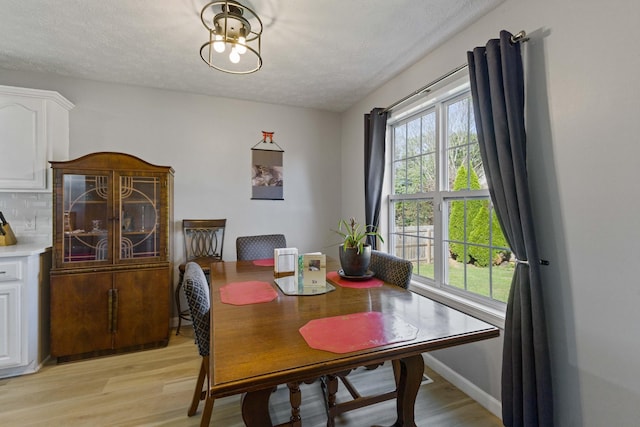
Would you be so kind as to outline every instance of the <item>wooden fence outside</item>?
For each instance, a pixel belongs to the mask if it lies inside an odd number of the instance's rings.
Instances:
[[[403,234],[393,233],[394,241],[393,245],[395,254],[413,262],[418,262],[433,263],[435,247],[434,242],[434,226],[411,226],[397,231]]]

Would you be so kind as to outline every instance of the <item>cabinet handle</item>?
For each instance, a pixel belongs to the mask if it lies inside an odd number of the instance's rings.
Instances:
[[[0,274],[6,274],[6,271],[0,271]]]
[[[117,333],[118,329],[118,289],[113,289],[113,306],[112,327],[112,333]]]
[[[110,331],[108,332],[113,333],[113,289],[109,289],[108,292],[108,324]]]

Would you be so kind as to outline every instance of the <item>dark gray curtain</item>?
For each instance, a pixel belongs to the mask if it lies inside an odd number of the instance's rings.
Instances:
[[[485,47],[479,47],[467,53],[475,118],[483,164],[496,214],[511,248],[518,261],[514,274],[507,306],[504,340],[502,378],[502,405],[504,426],[553,426],[552,392],[547,334],[541,286],[540,267],[534,231],[526,164],[526,138],[524,122],[524,81],[520,44],[512,42],[510,32],[502,31],[499,39],[490,40]]]
[[[384,112],[382,108],[375,108],[369,113],[364,116],[365,150],[365,223],[368,227],[368,231],[377,231],[379,224],[380,209],[382,189],[385,165],[385,141],[386,125],[388,113]],[[373,236],[367,236],[367,243],[371,245],[373,249],[377,249],[377,239]]]

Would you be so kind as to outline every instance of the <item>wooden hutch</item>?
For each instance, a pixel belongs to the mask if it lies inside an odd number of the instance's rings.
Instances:
[[[53,177],[54,242],[53,263],[50,278],[51,304],[51,355],[63,361],[163,346],[169,342],[172,276],[173,204],[173,171],[171,167],[153,165],[131,155],[111,152],[99,152],[68,161],[52,161]]]

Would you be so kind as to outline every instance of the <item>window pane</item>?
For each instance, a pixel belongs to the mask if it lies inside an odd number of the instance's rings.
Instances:
[[[434,229],[434,205],[432,201],[418,201],[418,238],[417,258],[414,262],[414,268],[420,276],[434,279],[434,262],[435,252]]]
[[[436,153],[432,153],[427,155],[422,156],[422,191],[425,192],[436,191]]]
[[[421,146],[420,129],[420,118],[410,121],[407,125],[407,157],[417,156],[420,155]]]
[[[453,201],[449,203],[448,232],[449,249],[450,255],[453,259],[466,262],[466,253],[464,245],[465,239],[467,232],[466,203],[463,199],[458,201]]]
[[[470,262],[481,267],[487,267],[490,262],[489,252],[485,249],[489,244],[490,233],[488,201],[473,200],[468,202],[469,227],[468,240],[471,243],[475,243],[479,245],[483,245],[486,247],[476,246],[470,246],[469,249]]]
[[[467,146],[449,150],[449,167],[448,171],[449,175],[449,189],[453,191],[468,190],[478,190],[488,188],[485,181],[483,185],[480,182],[480,177],[477,170],[473,168],[469,169],[469,157],[472,155]],[[486,180],[481,162],[476,165],[482,177],[482,181]]]
[[[434,214],[433,203],[434,202],[425,200],[417,202],[417,224],[420,228],[420,234],[424,237],[426,236],[422,233],[429,231],[429,236],[432,237],[433,233]]]
[[[419,156],[415,158],[407,158],[407,194],[414,194],[420,191],[422,186],[421,181],[421,160]]]
[[[406,126],[400,126],[395,128],[394,133],[394,159],[398,160],[406,157]]]
[[[465,288],[466,264],[460,262],[450,257],[446,267],[444,283],[457,288],[464,290]]]
[[[493,250],[492,253],[493,266],[492,267],[492,297],[496,300],[503,302],[507,302],[513,276],[515,265],[507,256],[505,260],[505,252],[500,250]]]
[[[474,172],[477,178],[478,182],[478,188],[484,189],[488,189],[488,187],[479,149],[479,145],[476,143],[469,146],[469,166]]]
[[[394,178],[393,176],[394,188],[394,194],[406,194],[407,192],[406,188],[407,184],[406,163],[404,160],[394,162],[393,166],[393,170]]]
[[[449,146],[452,147],[467,144],[469,143],[469,130],[470,126],[469,121],[469,105],[470,98],[465,98],[449,105],[447,109],[447,141]]]
[[[395,216],[394,231],[399,232],[403,232],[405,224],[404,210],[404,206],[406,202],[399,202],[393,203]]]
[[[417,229],[418,219],[417,221],[418,213],[418,202],[414,200],[409,201],[404,201],[404,228],[403,233],[417,236]]]
[[[435,112],[422,116],[422,153],[425,154],[435,152],[436,148],[436,116]]]
[[[467,146],[447,150],[448,163],[447,161],[448,186],[447,189],[455,191],[462,190],[467,190],[469,187],[469,180],[467,170]]]
[[[487,266],[479,266],[473,263],[469,263],[467,266],[467,290],[479,295],[487,297],[491,297],[490,290],[490,268]],[[485,258],[489,258],[489,249],[478,247],[471,245],[468,249],[475,254],[480,254],[481,257]]]

